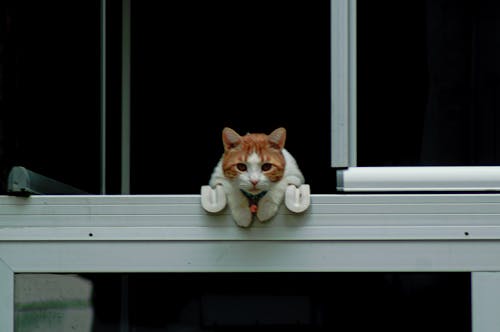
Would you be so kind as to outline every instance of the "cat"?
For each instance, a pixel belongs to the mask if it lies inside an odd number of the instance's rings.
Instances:
[[[298,187],[304,183],[304,178],[294,158],[284,147],[286,138],[286,128],[278,128],[268,135],[260,133],[251,133],[241,136],[231,128],[225,127],[222,132],[222,137],[224,152],[219,162],[212,173],[209,184],[213,188],[219,185],[223,187],[233,218],[239,227],[250,227],[255,215],[260,222],[268,221],[275,216],[284,198],[288,185],[294,185]]]

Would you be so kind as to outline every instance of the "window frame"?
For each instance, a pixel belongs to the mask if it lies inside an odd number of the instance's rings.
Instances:
[[[472,273],[473,331],[489,330],[500,323],[497,313],[500,289],[500,196],[495,194],[434,194],[412,195],[313,195],[311,209],[302,215],[296,215],[283,208],[272,222],[254,225],[248,230],[236,226],[227,210],[219,215],[209,215],[200,207],[198,195],[141,196],[137,195],[0,197],[0,291],[2,298],[0,309],[0,329],[13,332],[14,320],[13,282],[15,273],[152,272],[158,273],[179,272],[376,272],[407,272],[411,271],[432,272],[452,271]]]
[[[295,215],[282,208],[276,218],[265,224],[256,223],[249,229],[237,228],[227,210],[217,215],[208,214],[201,208],[199,195],[183,195],[147,196],[133,195],[0,197],[0,331],[14,331],[14,277],[16,273],[141,272],[254,272],[297,271],[364,272],[451,271],[472,273],[472,319],[474,332],[492,330],[500,325],[500,316],[497,312],[500,300],[500,194],[449,194],[355,194],[312,195],[310,209],[303,214]],[[342,168],[355,166],[355,65],[355,1],[332,0],[332,166]],[[122,194],[127,192],[130,141],[122,140]],[[122,128],[130,131],[129,102],[122,105]],[[130,18],[130,0],[123,0],[125,5],[124,16]],[[122,56],[130,56],[130,44],[125,42]],[[130,80],[124,79],[122,91],[130,89]],[[130,70],[130,62],[124,61],[123,71]],[[130,31],[124,31],[123,39],[130,39]],[[336,50],[343,54],[334,59]],[[107,170],[104,157],[103,174]]]
[[[357,163],[356,138],[357,132],[356,128],[357,124],[356,117],[356,93],[357,75],[356,54],[357,50],[356,43],[356,8],[357,0],[330,0],[331,15],[330,31],[331,41],[331,115],[331,166],[334,168],[340,168],[355,167]]]
[[[385,166],[375,167],[363,167],[357,165],[357,63],[356,0],[331,0],[331,98],[332,112],[331,137],[332,141],[331,164],[337,174],[337,191],[353,193],[358,192],[430,192],[483,192],[500,191],[496,178],[500,178],[500,166],[444,166],[430,167],[426,166],[398,167]]]

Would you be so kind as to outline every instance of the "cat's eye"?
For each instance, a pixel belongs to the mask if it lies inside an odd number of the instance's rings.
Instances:
[[[243,163],[238,163],[236,166],[239,171],[243,172],[247,170],[247,166]]]
[[[268,163],[264,163],[261,167],[262,171],[268,171],[272,168],[272,164]]]

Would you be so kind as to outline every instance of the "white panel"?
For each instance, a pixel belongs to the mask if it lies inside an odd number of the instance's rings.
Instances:
[[[247,230],[236,226],[227,210],[220,214],[208,214],[200,206],[200,196],[33,196],[29,198],[0,197],[0,241],[122,241],[163,240],[167,241],[186,240],[231,240],[274,241],[345,240],[485,240],[500,239],[500,195],[448,195],[312,195],[310,209],[303,214],[293,214],[283,207],[272,221],[263,224],[256,222]]]
[[[12,267],[26,272],[117,271],[245,271],[283,271],[287,270],[312,271],[372,271],[376,270],[411,271],[500,271],[500,194],[464,194],[430,195],[414,194],[410,195],[312,195],[310,208],[305,214],[295,215],[283,208],[276,218],[265,224],[256,223],[247,230],[236,226],[227,210],[217,215],[207,214],[200,206],[200,196],[34,196],[27,198],[0,196],[0,256]]]
[[[344,170],[338,171],[337,189],[341,191],[350,192],[372,192],[407,191],[500,191],[500,167],[492,166],[479,166],[475,167],[355,167]]]
[[[349,162],[347,166],[352,167],[357,166],[357,0],[349,0],[349,31],[348,35],[349,41],[349,89],[348,93],[349,97],[349,106],[348,110],[349,120],[349,142],[348,146],[349,152]]]
[[[208,214],[200,208],[199,195],[177,196],[34,196],[27,198],[0,196],[0,259],[4,262],[0,267],[2,301],[0,308],[0,329],[12,332],[13,320],[13,272],[257,272],[330,271],[334,272],[395,271],[447,271],[500,272],[500,194],[394,195],[371,195],[312,195],[310,210],[297,216],[282,208],[274,220],[264,224],[257,223],[249,229],[237,228],[227,210],[217,215]],[[498,324],[495,308],[499,297],[497,274],[474,274],[473,282],[474,320],[475,331],[490,331],[491,326]]]
[[[500,240],[500,226],[344,226],[297,227],[280,227],[258,228],[251,230],[240,229],[235,226],[229,227],[119,227],[44,227],[0,228],[0,241],[143,241],[193,241],[197,240],[210,241],[235,240],[270,241],[281,241],[356,240],[361,241],[406,240]]]
[[[472,274],[472,314],[473,332],[496,332],[500,331],[500,272],[477,272]]]
[[[187,272],[353,272],[414,271],[429,272],[500,271],[500,243],[496,241],[483,241],[479,243],[472,241],[281,241],[119,241],[82,242],[78,241],[66,242],[29,242],[0,242],[0,254],[5,261],[16,272]]]
[[[352,0],[331,0],[331,105],[332,109],[331,111],[332,167],[342,167],[355,166],[356,146],[356,119],[355,115],[356,95],[356,9],[356,1]]]
[[[0,257],[0,331],[14,331],[14,274],[12,270]]]

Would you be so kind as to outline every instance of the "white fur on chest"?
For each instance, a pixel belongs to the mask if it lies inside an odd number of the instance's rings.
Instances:
[[[253,219],[253,215],[249,207],[249,200],[240,190],[249,191],[252,181],[258,182],[257,188],[259,192],[266,191],[266,194],[259,200],[256,215],[257,219],[262,222],[269,220],[276,214],[284,198],[288,185],[294,185],[298,187],[304,183],[304,178],[294,158],[286,149],[281,149],[285,160],[285,168],[284,175],[278,182],[271,182],[261,171],[262,160],[256,153],[252,153],[246,161],[247,171],[233,179],[229,179],[224,176],[221,159],[213,171],[209,184],[213,188],[218,185],[222,185],[226,194],[228,203],[233,217],[238,225],[244,227],[248,227],[251,223]]]

